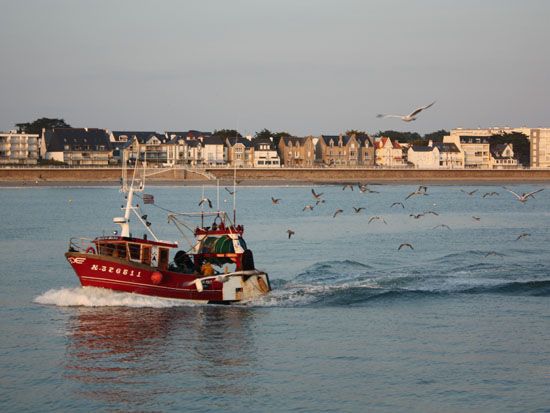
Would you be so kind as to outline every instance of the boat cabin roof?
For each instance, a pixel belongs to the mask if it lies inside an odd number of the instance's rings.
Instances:
[[[151,245],[172,248],[177,248],[179,244],[163,241],[158,241],[140,238],[127,237],[117,236],[104,236],[95,238],[93,242],[97,244],[98,243],[125,243],[129,242],[134,243]]]

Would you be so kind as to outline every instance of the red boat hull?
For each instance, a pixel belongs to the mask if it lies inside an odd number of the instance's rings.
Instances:
[[[195,282],[197,275],[193,274],[186,274],[169,271],[163,271],[138,263],[116,258],[77,252],[67,252],[65,256],[77,275],[82,285],[104,288],[113,290],[168,298],[188,300],[203,302],[224,302],[223,283],[212,279],[203,282],[203,290],[198,292]]]

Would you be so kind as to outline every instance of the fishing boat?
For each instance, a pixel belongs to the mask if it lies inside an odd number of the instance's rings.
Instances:
[[[220,210],[183,213],[169,211],[168,222],[173,223],[185,237],[185,230],[193,233],[187,250],[179,248],[178,242],[161,240],[156,236],[138,202],[134,206],[134,199],[141,199],[142,203],[154,203],[154,196],[144,193],[145,171],[140,175],[136,161],[132,179],[128,180],[125,166],[121,183],[121,191],[125,196],[124,216],[113,218],[113,222],[121,228],[112,235],[89,238],[76,237],[70,239],[68,251],[65,255],[79,279],[82,286],[90,286],[125,292],[205,303],[227,304],[250,301],[267,294],[271,289],[268,274],[255,268],[253,253],[247,246],[243,237],[244,227],[236,224],[235,207],[232,221],[226,212]],[[139,222],[145,231],[142,236],[135,236],[130,229],[130,220]],[[203,197],[200,204],[211,204],[210,200]]]

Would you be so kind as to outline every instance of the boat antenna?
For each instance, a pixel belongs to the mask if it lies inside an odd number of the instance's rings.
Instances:
[[[219,213],[220,209],[220,194],[219,179],[216,179],[217,189],[217,210]]]
[[[237,128],[235,136],[235,142],[233,146],[233,162],[234,166],[233,183],[233,222],[235,226],[236,224],[236,175],[237,171],[236,164],[236,160],[235,147],[237,143],[238,139],[238,125]]]
[[[204,228],[204,202],[202,202],[203,201],[205,197],[204,192],[204,186],[203,184],[202,188],[201,203],[201,228]]]

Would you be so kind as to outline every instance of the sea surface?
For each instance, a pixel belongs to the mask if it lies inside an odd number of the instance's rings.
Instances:
[[[364,193],[339,186],[267,187],[237,187],[237,221],[245,225],[245,239],[254,253],[256,266],[269,272],[274,292],[261,300],[238,306],[190,305],[176,301],[81,287],[64,257],[70,236],[110,235],[115,228],[111,218],[121,215],[122,194],[115,187],[88,187],[0,188],[0,412],[94,411],[177,412],[550,412],[550,189],[549,185],[510,185],[516,193],[546,188],[524,204],[500,186],[429,186],[427,194],[404,199],[418,187],[411,185],[369,185],[376,193]],[[232,211],[232,198],[223,187],[148,187],[156,204],[141,207],[161,239],[188,243],[166,219],[166,211],[196,211],[203,193],[222,208]],[[310,189],[323,194],[324,203],[316,205]],[[302,209],[308,204],[315,205],[312,211]],[[409,214],[426,213],[417,219]],[[353,207],[366,208],[355,214]],[[296,232],[289,240],[287,230]],[[272,197],[282,200],[273,205]]]

